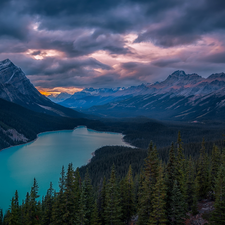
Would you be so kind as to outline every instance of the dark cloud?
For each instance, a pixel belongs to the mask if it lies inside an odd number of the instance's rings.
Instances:
[[[216,54],[211,54],[202,58],[202,61],[205,62],[216,63],[220,63],[225,64],[225,50],[224,52],[214,53]]]
[[[1,59],[9,58],[21,67],[30,77],[35,84],[47,87],[60,86],[72,86],[83,87],[87,84],[91,86],[111,86],[133,85],[147,81],[156,80],[173,72],[173,70],[182,69],[189,73],[200,72],[204,74],[220,70],[224,67],[225,61],[224,49],[225,45],[224,37],[225,23],[225,0],[203,0],[197,1],[191,0],[187,1],[175,0],[87,0],[47,0],[43,1],[37,0],[0,0],[0,55]],[[124,37],[129,34],[137,35],[135,43],[151,42],[159,47],[159,51],[166,48],[183,46],[179,52],[168,55],[159,54],[159,56],[150,57],[152,52],[143,56],[127,45],[127,41]],[[103,51],[115,57],[130,57],[131,62],[123,63],[113,68],[89,56],[99,51]],[[214,50],[209,53],[205,50],[183,49],[190,44],[200,46],[199,41],[207,37],[213,39],[207,45],[202,43],[202,49],[210,46]],[[146,63],[134,62],[132,57],[141,60]],[[57,53],[48,55],[50,50]],[[35,60],[34,57],[38,58],[43,60]]]
[[[202,35],[216,31],[218,31],[225,28],[225,20],[223,19],[225,16],[225,2],[221,0],[217,1],[211,0],[204,0],[197,2],[192,0],[187,3],[179,6],[181,7],[176,10],[172,10],[168,15],[168,19],[166,21],[164,16],[159,22],[158,20],[158,25],[153,27],[148,28],[145,32],[141,33],[135,41],[137,43],[145,41],[151,41],[156,44],[165,47],[170,47],[172,46],[189,44],[201,39]]]

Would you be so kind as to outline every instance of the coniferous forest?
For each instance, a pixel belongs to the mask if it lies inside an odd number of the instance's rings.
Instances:
[[[66,170],[63,166],[59,180],[59,192],[54,191],[51,183],[46,195],[41,199],[38,193],[38,183],[35,178],[30,191],[24,200],[20,203],[17,190],[12,198],[10,207],[5,214],[0,209],[0,224],[9,225],[36,225],[52,225],[56,224],[63,225],[70,225],[74,224],[79,225],[111,225],[128,224],[132,221],[139,225],[180,224],[184,224],[192,217],[199,213],[198,203],[202,201],[212,202],[213,206],[211,212],[203,213],[202,217],[211,224],[225,224],[225,149],[214,144],[209,152],[208,147],[203,138],[200,148],[192,150],[198,152],[194,155],[185,153],[179,131],[176,143],[172,143],[170,147],[168,157],[161,157],[157,148],[152,142],[149,145],[147,152],[143,153],[144,159],[138,159],[136,164],[132,160],[125,172],[121,168],[117,170],[118,163],[114,163],[110,169],[111,171],[108,177],[102,174],[96,183],[93,179],[93,177],[87,168],[84,176],[82,174],[85,167],[74,169],[71,163]],[[115,155],[118,162],[119,155],[117,151]],[[139,149],[137,155],[141,155],[142,150]]]

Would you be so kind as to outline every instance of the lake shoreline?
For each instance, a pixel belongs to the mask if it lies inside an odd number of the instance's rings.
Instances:
[[[118,134],[122,134],[123,136],[122,140],[127,144],[131,146],[132,147],[136,147],[134,146],[133,146],[128,142],[124,140],[125,135],[121,133],[114,132],[108,131],[110,132],[106,131],[100,131],[89,128],[85,125],[81,125],[77,126],[72,129],[66,129],[58,130],[46,131],[38,133],[36,138],[20,144],[12,145],[6,148],[0,149],[0,152],[4,150],[6,150],[10,148],[18,146],[27,144],[31,144],[31,143],[36,141],[38,138],[38,136],[46,133],[56,132],[65,131],[72,131],[76,129],[77,128],[81,127],[85,127],[90,130],[92,130],[96,132],[111,133]],[[95,152],[97,149],[93,152],[93,156],[91,158],[94,156]]]

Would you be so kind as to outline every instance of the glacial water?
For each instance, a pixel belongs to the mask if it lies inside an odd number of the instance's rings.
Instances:
[[[25,198],[26,193],[29,192],[32,185],[34,177],[36,178],[39,186],[39,195],[45,195],[51,180],[53,183],[53,188],[58,189],[58,182],[62,166],[64,165],[66,170],[69,163],[73,163],[74,168],[87,164],[91,158],[94,151],[99,148],[106,145],[117,145],[130,146],[122,140],[123,134],[104,132],[100,132],[88,129],[85,127],[81,126],[71,131],[64,131],[48,132],[40,134],[36,140],[30,143],[13,147],[0,151],[0,208],[5,210],[9,208],[11,198],[12,198],[16,190],[18,190],[20,201]]]

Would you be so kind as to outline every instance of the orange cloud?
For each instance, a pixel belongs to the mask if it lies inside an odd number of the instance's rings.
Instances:
[[[38,91],[42,94],[46,96],[53,95],[57,95],[63,92],[69,93],[70,94],[74,94],[76,92],[82,91],[82,88],[68,87],[64,88],[66,87],[59,87],[51,88],[47,88],[37,87]]]

